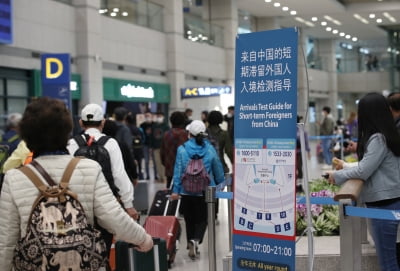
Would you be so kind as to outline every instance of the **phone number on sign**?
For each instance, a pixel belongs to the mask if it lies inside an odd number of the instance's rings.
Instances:
[[[292,256],[292,248],[288,247],[283,247],[275,245],[271,246],[272,245],[265,244],[253,243],[253,251],[267,254],[271,254],[285,256]]]
[[[273,156],[276,157],[292,157],[292,152],[290,151],[273,151]]]
[[[260,151],[258,150],[241,150],[240,153],[241,156],[258,156],[260,155]]]

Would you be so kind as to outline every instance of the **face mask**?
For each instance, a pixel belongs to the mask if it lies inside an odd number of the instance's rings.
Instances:
[[[158,123],[163,123],[164,119],[163,117],[158,117],[157,120]]]
[[[192,116],[188,116],[188,119],[191,120],[192,120]]]
[[[325,117],[325,112],[321,112],[321,116],[324,117]]]
[[[146,122],[150,123],[152,120],[152,118],[150,117],[146,117],[145,120]]]
[[[227,113],[226,117],[227,116],[229,118],[231,118],[233,115],[231,113]]]

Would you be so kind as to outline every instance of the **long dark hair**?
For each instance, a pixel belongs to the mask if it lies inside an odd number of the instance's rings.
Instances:
[[[383,95],[376,93],[368,93],[359,101],[358,108],[358,136],[357,153],[360,159],[362,159],[365,152],[366,144],[371,136],[376,133],[381,133],[385,138],[387,147],[392,151],[395,156],[400,156],[400,136],[397,131],[393,117],[390,110],[389,105],[386,99]]]

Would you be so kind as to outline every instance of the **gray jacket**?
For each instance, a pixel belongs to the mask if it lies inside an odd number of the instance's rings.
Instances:
[[[400,197],[400,157],[396,157],[387,147],[385,138],[381,133],[376,133],[371,136],[367,143],[366,150],[363,159],[359,161],[358,165],[354,167],[348,168],[334,172],[333,176],[337,184],[342,184],[349,179],[360,179],[364,180],[364,184],[361,195],[364,202],[372,202]]]

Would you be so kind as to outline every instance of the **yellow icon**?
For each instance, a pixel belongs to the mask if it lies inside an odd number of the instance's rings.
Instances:
[[[198,92],[197,94],[198,88],[192,88],[194,89],[187,88],[185,92],[185,96],[198,96]]]
[[[63,65],[61,61],[59,59],[55,58],[46,58],[46,78],[49,79],[54,79],[59,77],[63,72]],[[51,64],[54,63],[55,63],[57,67],[57,70],[54,72],[52,72],[51,68]]]

